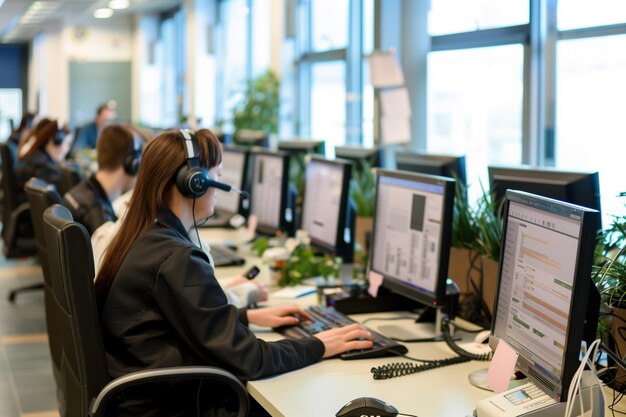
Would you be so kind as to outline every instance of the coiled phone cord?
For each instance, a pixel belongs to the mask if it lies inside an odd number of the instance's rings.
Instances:
[[[444,341],[458,356],[439,360],[426,360],[418,359],[403,355],[402,356],[408,359],[418,362],[422,362],[422,364],[415,364],[408,362],[399,362],[371,368],[372,377],[376,380],[388,379],[420,372],[451,365],[467,362],[472,360],[483,361],[487,361],[491,359],[492,354],[474,354],[466,351],[457,345],[450,334],[449,327],[450,321],[447,316],[442,319],[442,330]]]

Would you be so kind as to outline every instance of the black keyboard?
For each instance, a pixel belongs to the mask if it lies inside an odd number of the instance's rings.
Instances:
[[[288,338],[297,339],[310,336],[322,331],[354,323],[356,322],[342,313],[328,307],[320,306],[311,306],[305,309],[314,321],[311,322],[301,321],[298,325],[275,328],[274,330]],[[367,349],[347,351],[338,356],[342,359],[360,359],[402,355],[408,352],[407,348],[403,345],[368,328],[373,337],[374,347]]]
[[[224,246],[212,245],[211,248],[211,255],[213,259],[215,267],[234,266],[242,265],[245,263],[245,259],[238,255],[232,250]]]

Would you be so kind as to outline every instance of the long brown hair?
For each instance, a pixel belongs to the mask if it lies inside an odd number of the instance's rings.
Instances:
[[[143,152],[142,161],[137,176],[137,180],[129,204],[128,209],[120,227],[105,252],[104,259],[95,284],[95,289],[99,310],[102,310],[112,284],[123,262],[134,243],[140,235],[153,225],[159,208],[167,208],[172,194],[176,186],[175,181],[176,174],[180,167],[186,164],[186,158],[183,141],[178,131],[168,131],[162,133],[150,141]],[[221,163],[221,150],[219,142],[212,132],[205,128],[196,132],[200,155],[200,165],[205,168],[210,169]]]

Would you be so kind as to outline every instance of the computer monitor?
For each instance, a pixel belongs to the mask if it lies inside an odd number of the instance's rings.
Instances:
[[[233,140],[235,144],[248,147],[257,147],[268,148],[270,147],[268,134],[262,131],[243,129],[235,132]]]
[[[232,146],[224,146],[222,150],[222,162],[221,181],[238,189],[247,191],[250,187],[247,181],[248,175],[248,161],[249,151],[244,148]],[[221,192],[220,190],[215,206],[215,210],[217,214],[222,215],[222,214],[231,216],[237,214],[246,215],[249,204],[247,200],[242,198],[240,194],[235,192]]]
[[[284,151],[294,154],[311,154],[326,155],[326,144],[324,140],[307,139],[299,138],[288,140],[282,140],[278,142],[278,149]]]
[[[312,156],[305,166],[305,185],[302,228],[308,232],[313,248],[335,256],[341,256],[345,263],[352,262],[354,247],[354,211],[349,200],[349,189],[352,165],[347,161],[328,160],[320,156]]]
[[[439,311],[445,305],[449,256],[453,215],[453,204],[455,189],[455,181],[450,178],[400,171],[378,170],[376,184],[376,202],[374,212],[373,232],[370,253],[370,271],[383,276],[382,286],[391,291]],[[428,331],[422,338],[427,339],[440,335],[440,329],[436,326]],[[388,333],[393,329],[384,329]]]
[[[597,210],[601,212],[599,177],[598,172],[581,172],[565,171],[549,168],[540,168],[522,165],[514,167],[496,166],[489,166],[488,171],[491,190],[496,202],[500,202],[504,197],[507,189],[519,190],[548,197]],[[599,217],[597,229],[601,228],[601,217]]]
[[[369,148],[354,146],[335,146],[335,157],[338,158],[351,161],[357,170],[362,170],[363,166],[362,161],[366,161],[370,168],[376,167],[376,168],[384,166],[384,151],[382,147],[375,147]]]
[[[396,153],[396,169],[427,174],[443,176],[457,179],[464,184],[466,184],[466,178],[465,157],[456,155],[433,154],[416,152],[404,150],[398,150]]]
[[[591,279],[591,273],[597,220],[599,215],[597,211],[529,193],[508,190],[505,199],[503,240],[499,265],[498,286],[491,329],[490,346],[495,350],[499,342],[504,341],[518,353],[517,367],[536,385],[557,400],[565,401],[572,377],[578,367],[582,340],[595,341],[599,307],[599,294]]]
[[[293,234],[293,211],[294,197],[290,191],[288,174],[289,166],[289,155],[285,152],[254,149],[251,152],[252,162],[252,171],[250,205],[250,214],[254,214],[257,219],[257,232],[272,236],[284,233]]]

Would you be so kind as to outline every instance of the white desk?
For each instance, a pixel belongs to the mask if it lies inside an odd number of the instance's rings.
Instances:
[[[398,362],[409,362],[401,357],[383,358],[345,361],[340,359],[329,359],[293,372],[247,383],[248,392],[274,417],[332,417],[346,402],[359,397],[370,396],[382,399],[393,405],[402,413],[413,414],[422,417],[458,417],[471,416],[478,401],[490,397],[493,393],[475,387],[469,383],[467,378],[470,373],[488,366],[487,362],[468,362],[386,380],[374,380],[370,371],[372,367]],[[404,343],[409,349],[409,356],[425,359],[440,359],[455,356],[444,342],[430,343]],[[200,229],[201,238],[214,244],[231,241],[236,244],[246,240],[246,230],[209,229]],[[241,274],[254,263],[263,270],[259,278],[269,283],[269,274],[258,258],[242,253],[247,259],[246,266],[218,268],[218,276]],[[316,295],[294,300],[270,300],[268,304],[295,303],[301,305],[310,305],[316,302]],[[280,339],[282,335],[263,329],[254,329],[260,338],[271,341]],[[373,317],[391,316],[395,313],[375,313],[367,315],[352,316],[357,320]],[[390,323],[371,321],[366,324],[374,330],[379,326]],[[605,388],[607,400],[611,401],[612,389]],[[411,325],[409,320],[393,324]],[[622,410],[626,408],[623,404],[619,404],[617,409]],[[611,415],[607,408],[605,415]]]
[[[493,394],[470,385],[467,379],[469,373],[487,366],[487,362],[470,362],[436,369],[386,380],[374,380],[370,371],[372,367],[397,362],[409,362],[405,359],[400,357],[383,358],[354,360],[329,359],[308,367],[289,373],[261,380],[248,382],[247,387],[251,395],[274,417],[333,416],[347,401],[364,396],[370,396],[382,399],[397,407],[400,412],[421,416],[471,416],[477,402]],[[406,343],[410,356],[425,359],[440,359],[455,356],[443,341],[433,343]],[[259,337],[268,340],[277,340],[280,336],[274,333],[260,331]],[[393,313],[373,313],[375,314],[353,316],[358,320],[369,317],[380,317],[393,315]],[[372,321],[367,323],[368,328],[376,329],[378,324],[390,323]],[[409,319],[401,323],[411,325]]]

